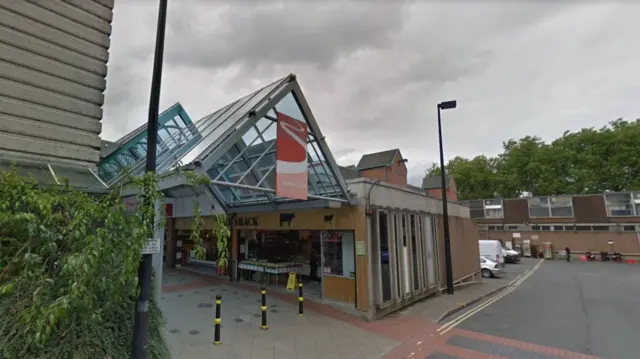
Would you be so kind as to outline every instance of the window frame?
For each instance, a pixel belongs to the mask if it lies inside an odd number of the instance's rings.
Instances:
[[[573,196],[567,195],[551,195],[547,196],[540,196],[532,197],[527,199],[528,208],[528,212],[529,218],[574,218],[575,216],[574,208],[572,198],[573,200]],[[553,215],[553,208],[570,208],[571,212],[571,215],[563,216]],[[548,213],[548,216],[532,215],[532,208],[547,209]],[[559,205],[553,203],[555,198],[556,201],[561,198],[568,198],[568,205],[566,204]],[[542,198],[546,199],[545,204],[532,204],[533,201],[537,199],[540,203]]]
[[[607,217],[631,217],[640,216],[640,191],[630,191],[628,192],[612,192],[603,194],[603,199],[604,199]],[[631,214],[619,214],[615,215],[611,213],[611,206],[619,206],[623,205],[619,203],[614,204],[606,197],[615,195],[619,196],[622,195],[626,195],[628,200],[627,204],[630,208]]]
[[[504,219],[504,200],[501,198],[495,198],[493,199],[487,199],[473,200],[465,201],[464,204],[468,206],[470,210],[470,217],[473,219]],[[492,210],[499,210],[499,214],[490,216],[487,214]],[[482,210],[482,217],[475,216],[471,213]],[[472,206],[472,203],[476,204],[481,201],[482,203],[482,209],[478,206]],[[499,201],[499,204],[489,204],[493,201]],[[500,207],[498,208],[487,208],[489,207]]]

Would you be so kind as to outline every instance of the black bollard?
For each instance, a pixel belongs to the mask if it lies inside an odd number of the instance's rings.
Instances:
[[[303,316],[304,314],[304,304],[303,290],[303,286],[302,282],[299,282],[298,285],[298,304],[299,302],[298,309],[298,316]]]
[[[220,332],[221,322],[221,295],[217,295],[216,298],[216,309],[215,313],[214,330],[214,340],[213,345],[217,345],[221,344]]]
[[[269,329],[268,328],[267,323],[267,308],[266,297],[267,291],[265,287],[262,287],[261,292],[261,312],[262,316],[260,329],[265,330]]]

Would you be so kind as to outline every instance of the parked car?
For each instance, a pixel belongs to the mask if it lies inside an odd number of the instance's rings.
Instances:
[[[482,276],[482,278],[490,278],[501,277],[505,274],[501,264],[490,259],[484,257],[480,257],[480,273]]]
[[[508,263],[517,263],[521,261],[520,253],[514,250],[506,248],[503,248],[503,249],[505,253],[505,262]]]
[[[479,251],[481,256],[485,258],[493,261],[500,264],[503,268],[505,261],[505,254],[502,243],[498,240],[479,240]]]
[[[502,265],[498,263],[487,258],[480,256],[481,274],[484,279],[485,278],[500,277],[504,275],[504,273]]]

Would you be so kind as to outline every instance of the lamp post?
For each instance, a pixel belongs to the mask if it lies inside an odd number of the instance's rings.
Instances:
[[[457,104],[455,100],[453,101],[448,101],[442,102],[437,105],[438,117],[439,152],[440,158],[441,184],[443,211],[444,242],[445,246],[445,262],[446,270],[447,292],[448,295],[453,295],[454,293],[452,262],[450,236],[448,214],[448,208],[446,187],[446,179],[444,159],[441,118],[441,110],[452,109],[456,108]]]
[[[167,11],[167,4],[168,0],[159,0],[159,6],[156,39],[148,117],[147,136],[147,145],[146,172],[155,172],[156,166],[157,132],[158,124],[159,103],[161,86]],[[148,317],[152,271],[152,254],[144,254],[138,270],[138,281],[140,289],[139,296],[136,303],[134,321],[132,348],[132,359],[147,359],[148,355]],[[147,222],[154,225],[154,219],[153,217]],[[155,203],[144,203],[145,206],[151,205],[155,207]]]

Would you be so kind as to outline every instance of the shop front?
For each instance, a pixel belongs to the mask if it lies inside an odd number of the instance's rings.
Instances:
[[[275,211],[267,212],[243,213],[233,216],[232,257],[237,264],[237,273],[236,280],[256,282],[262,285],[285,289],[289,278],[293,274],[304,283],[305,292],[307,296],[356,305],[356,272],[355,241],[358,207],[345,206],[341,208],[302,210],[282,212]]]

